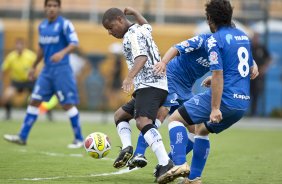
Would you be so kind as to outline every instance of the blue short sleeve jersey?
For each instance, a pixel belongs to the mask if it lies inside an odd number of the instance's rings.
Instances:
[[[54,63],[49,59],[53,56],[52,55],[60,51],[65,48],[70,44],[78,45],[78,37],[76,33],[73,25],[70,21],[66,19],[61,16],[58,16],[57,19],[51,22],[50,23],[48,19],[43,20],[40,24],[39,27],[39,44],[43,51],[44,55],[44,59],[45,65],[46,67],[60,65],[69,64],[69,54],[66,54],[63,59],[59,62]]]
[[[76,33],[74,27],[70,21],[63,18],[64,17],[59,16],[55,21],[50,22],[45,18],[39,26],[39,44],[43,52],[45,65],[38,78],[31,97],[35,100],[44,101],[49,101],[52,95],[56,94],[61,104],[77,104],[79,100],[78,92],[76,86],[76,82],[75,77],[69,63],[69,54],[66,54],[61,61],[57,62],[51,61],[51,57],[56,53],[64,49],[71,44],[78,45],[78,38]]]
[[[205,45],[206,39],[210,37],[210,34],[201,34],[203,35],[196,36],[190,39],[184,41],[174,46],[178,51],[180,55],[172,59],[167,66],[167,71],[168,83],[169,93],[173,92],[177,93],[179,99],[184,101],[190,99],[192,96],[192,87],[196,80],[200,78],[204,75],[209,71],[209,67],[208,56],[205,50]]]
[[[224,84],[222,98],[222,103],[227,106],[236,109],[247,109],[249,104],[250,98],[250,69],[253,65],[253,60],[251,51],[251,47],[249,39],[245,33],[236,28],[230,27],[222,27],[208,39],[206,43],[206,50],[209,56],[210,71],[221,70],[223,71]]]

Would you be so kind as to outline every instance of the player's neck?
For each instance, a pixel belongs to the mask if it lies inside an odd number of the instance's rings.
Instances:
[[[50,22],[50,23],[55,21],[59,16],[58,14],[57,16],[53,17],[48,17],[48,22]]]

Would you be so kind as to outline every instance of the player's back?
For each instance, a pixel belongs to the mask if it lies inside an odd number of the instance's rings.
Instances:
[[[245,109],[248,107],[250,99],[250,68],[253,64],[253,60],[251,51],[251,47],[249,39],[245,33],[236,28],[230,27],[222,27],[209,38],[207,47],[209,54],[209,58],[210,62],[211,70],[223,70],[224,85],[222,98],[222,102],[228,106],[238,109]]]
[[[180,55],[175,57],[168,63],[167,68],[167,75],[169,79],[171,78],[175,81],[175,85],[180,86],[176,89],[178,89],[178,94],[182,98],[186,97],[188,92],[191,92],[192,87],[196,80],[200,78],[204,75],[209,71],[209,67],[208,56],[205,50],[204,44],[207,39],[211,34],[207,34],[205,35],[200,35],[184,41],[174,46],[179,52]]]

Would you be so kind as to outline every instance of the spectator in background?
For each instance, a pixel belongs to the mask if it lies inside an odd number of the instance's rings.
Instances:
[[[257,104],[259,97],[263,94],[265,82],[265,75],[269,65],[271,61],[271,58],[267,49],[265,45],[261,44],[259,40],[259,34],[255,32],[252,39],[252,49],[253,57],[256,62],[258,66],[259,72],[259,76],[254,80],[252,80],[251,85],[251,110],[250,115],[253,116],[257,114]]]
[[[30,93],[32,92],[34,84],[34,80],[29,80],[28,75],[28,73],[36,59],[36,54],[32,51],[25,48],[24,40],[21,38],[17,38],[15,44],[15,50],[9,53],[2,64],[3,78],[9,77],[10,79],[10,86],[6,87],[3,93],[2,99],[2,103],[4,106],[6,111],[5,118],[8,121],[11,117],[11,110],[12,104],[11,102],[13,97],[18,93],[20,93],[26,90]]]

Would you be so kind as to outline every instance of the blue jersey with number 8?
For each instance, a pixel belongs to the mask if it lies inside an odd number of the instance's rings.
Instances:
[[[206,50],[208,53],[211,71],[219,70],[223,71],[224,84],[222,98],[222,103],[229,107],[236,109],[247,109],[249,105],[250,99],[250,69],[253,65],[253,60],[251,51],[251,47],[249,39],[245,33],[236,28],[230,27],[221,27],[207,40],[206,45]]]

